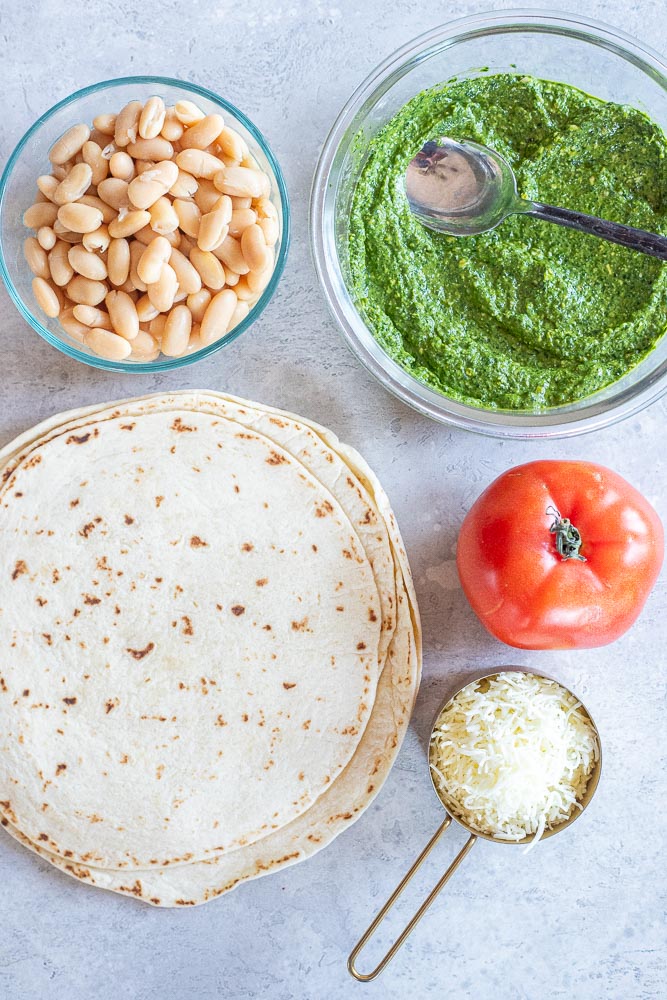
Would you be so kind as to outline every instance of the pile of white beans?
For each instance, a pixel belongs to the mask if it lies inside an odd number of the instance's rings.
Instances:
[[[250,153],[244,140],[216,114],[207,114],[186,99],[168,108],[157,95],[146,102],[132,101],[117,114],[102,114],[94,119],[92,131],[85,123],[71,127],[50,149],[51,173],[37,178],[38,198],[22,217],[25,225],[37,234],[26,239],[23,252],[34,277],[32,287],[36,302],[48,317],[57,318],[66,333],[97,355],[112,361],[153,361],[161,354],[177,358],[214,343],[243,320],[268,284],[275,265],[274,248],[279,236],[278,212],[271,200],[271,182]]]

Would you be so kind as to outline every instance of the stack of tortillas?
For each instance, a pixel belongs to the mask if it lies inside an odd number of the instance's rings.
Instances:
[[[419,621],[407,559],[386,495],[364,461],[326,429],[289,414],[211,392],[178,392],[61,414],[17,439],[0,453],[0,819],[12,836],[65,872],[85,882],[163,906],[199,904],[245,881],[301,860],[325,846],[367,807],[385,780],[407,727],[419,679],[421,655]]]

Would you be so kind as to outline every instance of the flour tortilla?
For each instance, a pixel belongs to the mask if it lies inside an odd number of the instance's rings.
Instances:
[[[355,451],[340,444],[335,436],[324,428],[289,413],[218,393],[181,391],[166,395],[152,395],[64,413],[44,421],[0,450],[0,483],[6,480],[18,462],[24,460],[37,440],[43,443],[50,438],[81,428],[93,414],[98,420],[119,417],[135,418],[148,413],[187,410],[202,412],[232,420],[273,440],[309,470],[319,481],[335,494],[342,508],[350,519],[372,566],[383,608],[383,621],[378,652],[379,664],[383,663],[393,633],[391,593],[395,589],[393,545],[408,581],[411,603],[416,604],[407,559],[385,494],[371,471]],[[392,540],[385,519],[388,511],[391,520]],[[376,505],[375,490],[383,509],[382,514]],[[358,479],[367,476],[366,486],[362,487]],[[338,447],[348,455],[338,454]]]
[[[382,632],[391,634],[389,656],[368,727],[350,764],[308,812],[253,847],[242,847],[224,856],[215,856],[203,862],[138,873],[135,880],[89,866],[76,865],[49,852],[41,844],[32,844],[4,818],[3,823],[13,835],[69,873],[100,886],[135,895],[157,905],[180,905],[203,902],[245,880],[292,863],[320,849],[362,812],[380,788],[400,745],[412,707],[420,673],[421,653],[418,614],[405,552],[385,495],[374,476],[357,453],[341,445],[330,431],[284,413],[213,393],[176,394],[170,397],[148,398],[148,410],[167,404],[208,410],[245,420],[246,426],[269,425],[272,433],[282,435],[282,444],[314,464],[313,451],[319,456],[318,472],[328,473],[330,486],[345,479],[359,497],[372,504],[380,525],[387,524],[391,541],[391,559],[396,575],[396,602],[401,623]],[[69,428],[77,414],[67,414],[46,423],[13,442],[0,455],[6,463],[33,441],[66,423]],[[356,527],[369,533],[367,510]],[[101,408],[93,406],[77,416],[80,421]],[[299,437],[305,427],[309,428],[307,448]],[[142,400],[111,406],[136,407]],[[342,476],[343,468],[353,473],[352,477]],[[375,569],[382,563],[376,551]]]
[[[404,631],[408,638],[407,648],[394,656],[391,651],[379,685],[371,718],[353,758],[336,781],[305,814],[257,843],[205,861],[144,871],[118,872],[72,863],[30,841],[4,818],[0,822],[15,839],[65,873],[84,883],[134,897],[151,905],[166,907],[199,905],[230,891],[244,882],[279,870],[311,857],[357,820],[374,799],[385,781],[404,738],[412,709],[419,677],[418,654],[413,635]],[[402,597],[399,604],[399,619],[410,614],[407,600]]]
[[[353,529],[333,495],[273,442],[217,417],[176,411],[148,414],[139,419],[90,420],[79,432],[65,433],[36,446],[6,481],[0,499],[5,574],[0,580],[4,697],[0,699],[0,808],[31,840],[41,840],[57,854],[111,868],[183,863],[253,842],[306,810],[351,758],[370,714],[377,680],[380,607],[372,569]]]

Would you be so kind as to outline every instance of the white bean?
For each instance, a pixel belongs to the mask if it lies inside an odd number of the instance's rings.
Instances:
[[[253,225],[245,228],[242,234],[240,242],[242,254],[251,271],[260,271],[264,270],[268,263],[266,243],[261,228],[257,225]]]
[[[60,300],[54,288],[48,281],[41,277],[37,276],[33,278],[32,285],[33,294],[39,306],[46,315],[51,318],[58,317],[60,310]]]
[[[46,251],[50,251],[54,246],[56,242],[56,236],[54,230],[48,226],[42,226],[37,233],[37,239],[41,247]]]
[[[138,133],[139,120],[142,110],[142,104],[138,101],[131,101],[126,105],[116,117],[114,133],[114,142],[116,147],[123,148],[136,140]]]
[[[108,360],[119,361],[126,359],[131,354],[132,348],[130,342],[114,333],[104,329],[92,328],[84,337],[85,345],[95,354]]]
[[[161,343],[162,338],[167,318],[167,316],[163,314],[159,314],[156,318],[150,321],[149,330],[152,337]]]
[[[150,224],[133,234],[135,239],[147,246],[155,238],[156,233]],[[172,231],[158,234],[164,236],[172,247],[178,247],[181,239],[180,230],[177,229]]]
[[[267,264],[264,270],[258,271],[252,271],[246,276],[246,280],[249,291],[254,295],[258,297],[268,284],[273,272],[273,256],[269,250],[269,255]]]
[[[246,144],[239,134],[227,126],[225,126],[218,136],[217,141],[222,153],[227,157],[236,163],[240,163],[243,158],[247,153],[248,149]]]
[[[279,215],[270,199],[271,183],[237,131],[226,126],[218,112],[207,114],[188,99],[168,108],[157,94],[145,102],[131,101],[116,115],[102,114],[95,117],[92,130],[82,123],[69,129],[50,149],[51,173],[37,178],[38,198],[24,215],[24,223],[38,232],[25,241],[24,253],[35,278],[35,293],[51,316],[61,315],[63,332],[101,356],[120,361],[129,356],[151,362],[162,352],[174,358],[201,349],[241,323],[271,278],[274,266],[273,247],[279,239]]]
[[[99,198],[105,203],[117,211],[127,207],[129,203],[128,186],[127,182],[119,178],[110,177],[106,179],[99,184],[97,189]]]
[[[112,114],[102,114],[97,116],[93,120],[94,128],[99,132],[107,136],[113,136],[115,131],[116,115]]]
[[[223,208],[219,208],[202,216],[198,231],[197,240],[197,244],[200,250],[208,251],[214,249],[220,245],[227,235],[228,231],[227,218],[227,211]]]
[[[187,305],[190,310],[194,323],[201,323],[207,307],[211,300],[212,296],[210,291],[205,288],[201,288],[200,290],[187,296]]]
[[[139,138],[127,146],[127,153],[136,160],[148,160],[156,162],[170,160],[174,152],[172,144],[160,136],[150,139]]]
[[[53,195],[58,187],[60,182],[55,176],[49,174],[47,175],[42,175],[37,178],[37,185],[38,189],[49,201],[53,201]]]
[[[200,334],[200,324],[193,323],[187,351],[187,354],[197,353],[195,352],[202,350],[204,346],[201,341]]]
[[[51,173],[53,177],[57,179],[58,182],[62,181],[67,175],[69,171],[74,164],[74,160],[68,160],[63,165],[53,164]]]
[[[159,312],[167,312],[172,306],[177,292],[178,282],[175,272],[169,264],[163,263],[158,281],[147,285],[147,291],[151,302]]]
[[[109,162],[102,155],[102,149],[98,143],[89,140],[84,145],[82,149],[83,160],[91,167],[91,183],[96,187],[102,181],[107,178],[109,171]]]
[[[57,219],[56,220],[53,225],[54,232],[55,232],[58,239],[70,243],[81,243],[83,238],[83,234],[72,232]]]
[[[75,275],[69,282],[66,287],[68,297],[75,303],[96,306],[105,298],[108,288],[105,282],[91,279],[80,275]]]
[[[234,310],[227,328],[227,332],[231,331],[236,326],[246,318],[249,313],[250,309],[248,302],[242,301],[238,301]]]
[[[74,317],[73,310],[70,308],[61,311],[59,315],[59,323],[68,335],[78,342],[83,344],[85,335],[88,331],[88,327],[81,323]]]
[[[157,317],[159,314],[158,310],[153,306],[147,294],[142,295],[136,303],[137,314],[139,318],[140,324],[149,322]]]
[[[166,109],[165,120],[160,134],[166,139],[173,143],[179,141],[182,136],[184,131],[184,126],[177,118],[174,107],[170,107]]]
[[[179,288],[189,296],[200,291],[201,287],[201,278],[199,273],[187,257],[176,248],[172,248],[169,262],[176,274],[178,282]]]
[[[152,96],[146,103],[140,115],[138,128],[140,137],[146,139],[153,139],[160,135],[165,121],[166,113],[166,108],[164,102],[160,96]]]
[[[239,282],[241,276],[237,273],[230,269],[231,268],[225,267],[225,282],[228,287],[235,287]]]
[[[186,129],[180,141],[182,149],[188,149],[193,148],[205,150],[216,140],[224,125],[223,117],[218,114],[210,114],[201,119],[197,122]]]
[[[216,249],[216,256],[231,270],[241,275],[246,274],[250,269],[249,265],[246,261],[242,251],[240,243],[235,239],[228,235]]]
[[[150,361],[154,360],[159,356],[160,350],[158,343],[147,331],[140,330],[136,338],[131,342],[132,356],[142,361]]]
[[[135,163],[131,156],[126,152],[121,150],[113,153],[108,161],[108,169],[113,177],[124,181],[129,184],[135,175]]]
[[[222,289],[225,284],[225,272],[220,262],[214,254],[209,251],[203,251],[196,247],[190,252],[190,263],[195,267],[199,274],[204,285],[215,291]]]
[[[60,206],[76,201],[84,195],[92,183],[92,169],[87,163],[83,162],[75,165],[64,180],[60,182],[57,188],[53,194],[53,201]]]
[[[258,199],[255,206],[257,212],[260,218],[269,218],[278,220],[278,212],[272,201],[267,197],[263,197]]]
[[[67,285],[74,275],[74,271],[69,262],[68,255],[69,247],[67,243],[59,239],[48,255],[49,266],[52,280],[57,286],[62,287]]]
[[[76,304],[73,309],[73,314],[77,321],[90,328],[95,327],[100,327],[106,329],[111,329],[111,323],[107,312],[94,306],[82,304]]]
[[[188,345],[192,322],[192,314],[186,305],[177,305],[169,313],[164,328],[161,347],[164,354],[168,356],[177,357],[185,353]]]
[[[176,103],[174,107],[174,111],[177,118],[184,126],[189,126],[198,121],[202,120],[205,116],[204,112],[196,105],[192,102],[188,100],[181,100]]]
[[[240,237],[245,229],[249,226],[257,223],[257,213],[248,207],[247,209],[237,209],[232,212],[229,227],[229,231],[230,235],[236,238]]]
[[[214,296],[207,308],[201,323],[200,334],[201,342],[206,346],[217,340],[225,334],[237,304],[237,297],[233,289],[224,289]]]
[[[172,250],[171,246],[164,236],[157,236],[147,246],[137,266],[137,272],[142,281],[148,286],[159,281],[161,276],[163,264],[169,262]]]
[[[214,182],[216,186],[222,193],[237,197],[244,197],[259,198],[264,194],[265,190],[262,180],[263,174],[259,171],[240,166],[231,166],[226,168],[214,176]]]
[[[49,152],[49,159],[53,164],[60,165],[64,164],[77,154],[89,138],[90,134],[90,130],[88,126],[82,123],[73,126],[63,134],[51,148]]]
[[[178,176],[178,168],[174,162],[169,160],[164,160],[157,163],[148,170],[144,171],[130,183],[128,193],[130,199],[137,208],[148,208],[160,198],[166,194],[175,182]]]
[[[135,289],[141,292],[147,292],[146,286],[137,273],[137,266],[144,252],[144,246],[135,239],[129,244],[130,256],[130,265],[129,278]]]
[[[53,226],[58,214],[58,206],[49,202],[36,203],[26,210],[23,216],[23,224],[28,228],[36,230],[45,226]]]
[[[107,278],[107,266],[102,258],[96,254],[88,251],[81,245],[74,245],[69,249],[68,256],[69,261],[73,269],[79,274],[95,280],[103,280]]]
[[[194,194],[193,199],[203,214],[213,210],[217,205],[222,196],[211,180],[200,179],[198,188]]]
[[[201,213],[198,207],[194,202],[181,199],[175,199],[173,203],[173,207],[177,215],[181,230],[195,239],[198,237],[200,223],[201,221]]]
[[[96,208],[102,213],[103,223],[107,224],[115,219],[117,213],[115,209],[95,195],[85,194],[79,199],[79,203],[85,205]]]
[[[138,211],[128,211],[121,220],[120,216],[109,224],[109,232],[112,238],[125,238],[135,233],[150,223],[150,214],[146,211],[136,210]]]
[[[234,289],[239,300],[249,302],[254,301],[258,297],[256,293],[250,289],[248,282],[248,275],[244,275],[240,277]]]
[[[197,192],[199,184],[196,178],[186,172],[179,169],[176,180],[169,190],[169,194],[176,198],[186,199],[191,197]]]
[[[263,233],[267,246],[273,247],[277,241],[279,236],[279,228],[277,220],[267,217],[259,219],[258,224]]]
[[[34,275],[48,281],[51,277],[47,254],[36,238],[30,237],[24,241],[24,255],[30,269]]]
[[[114,332],[128,341],[135,339],[139,332],[139,319],[134,301],[127,292],[119,290],[113,290],[106,295],[105,302]]]
[[[103,253],[107,251],[110,243],[110,238],[107,225],[103,224],[96,231],[83,235],[82,242],[83,246],[88,250],[92,252]]]
[[[179,221],[178,216],[170,200],[166,197],[162,196],[149,208],[149,212],[151,219],[150,228],[157,233],[162,235],[173,232],[178,229]]]
[[[93,232],[99,228],[103,221],[103,215],[99,209],[80,203],[72,203],[61,206],[58,210],[57,218],[60,223],[72,232],[83,234]]]
[[[107,260],[108,275],[110,280],[113,285],[118,286],[123,285],[128,278],[130,265],[130,248],[127,239],[123,238],[112,239],[109,245]]]
[[[208,179],[212,179],[224,169],[224,163],[219,159],[206,151],[197,149],[184,149],[176,155],[176,165],[181,169],[197,178],[202,177]]]

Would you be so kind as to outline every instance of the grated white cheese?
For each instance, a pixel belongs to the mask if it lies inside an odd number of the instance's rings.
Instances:
[[[589,718],[577,700],[556,682],[525,672],[502,672],[489,679],[473,682],[457,694],[443,709],[434,728],[429,754],[436,785],[446,807],[475,830],[505,841],[518,841],[534,834],[531,848],[545,832],[567,820],[579,805],[599,754],[597,735]]]

